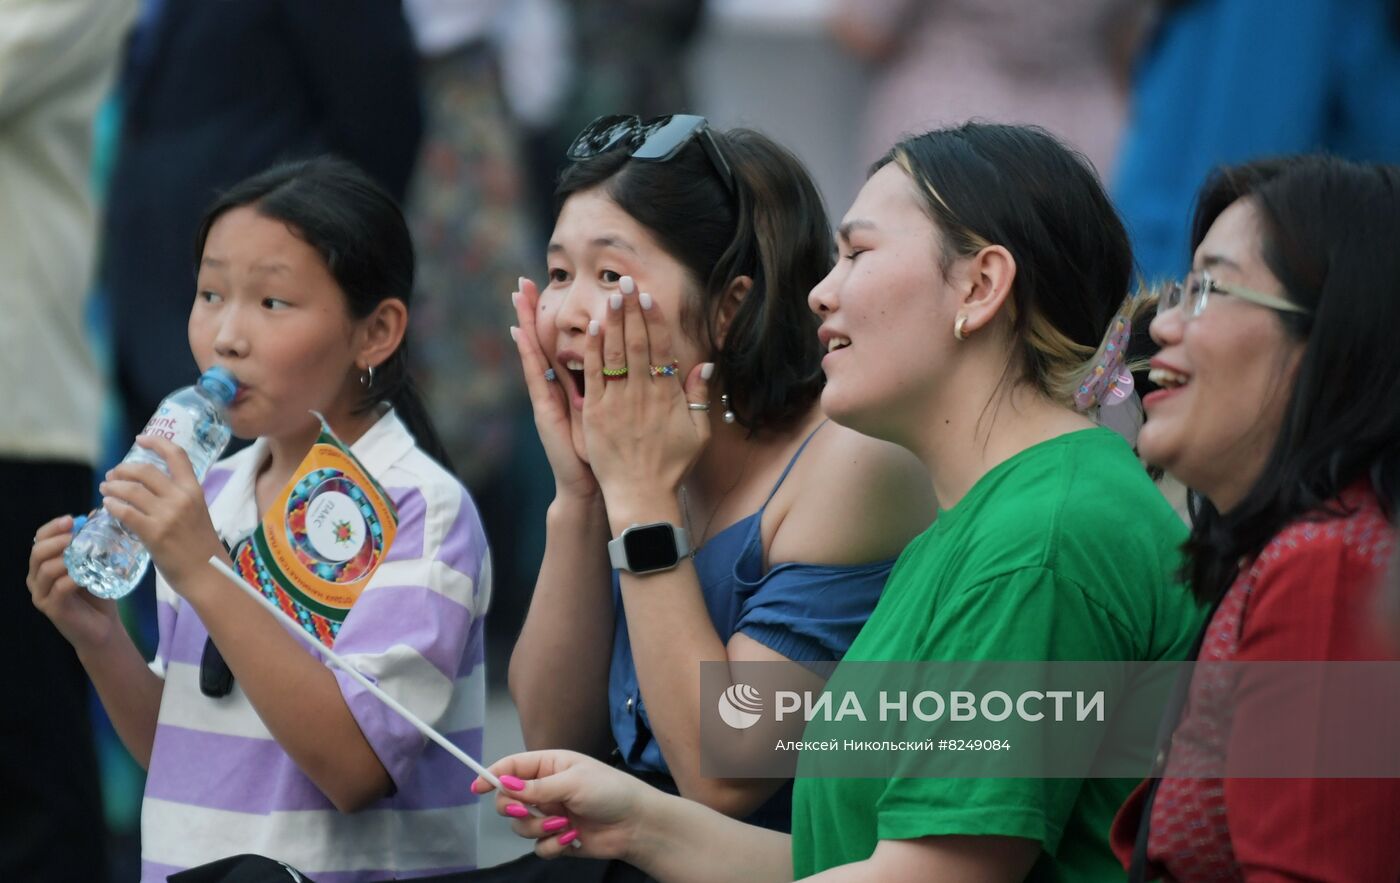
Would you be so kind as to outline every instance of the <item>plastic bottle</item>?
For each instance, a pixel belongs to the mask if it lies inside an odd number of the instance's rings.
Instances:
[[[197,477],[202,481],[209,467],[217,460],[231,437],[226,411],[237,393],[237,383],[231,372],[216,366],[205,371],[195,385],[177,390],[165,398],[141,434],[167,438],[185,450]],[[116,519],[104,510],[92,517],[74,537],[64,554],[64,562],[73,580],[98,597],[113,599],[123,597],[134,589],[149,566],[150,555],[141,542]],[[123,463],[150,463],[170,474],[164,460],[152,451],[133,444]]]

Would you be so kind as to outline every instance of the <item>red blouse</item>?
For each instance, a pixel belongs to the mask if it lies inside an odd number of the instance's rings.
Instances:
[[[1400,880],[1400,779],[1277,779],[1163,778],[1153,806],[1149,844],[1149,877],[1163,876],[1177,882],[1306,880],[1369,883]],[[1296,522],[1277,535],[1231,585],[1211,621],[1198,658],[1209,661],[1347,661],[1397,658],[1374,631],[1374,592],[1391,554],[1394,534],[1368,484],[1351,487],[1340,499],[1353,513],[1346,517]],[[1195,678],[1191,685],[1187,705],[1173,737],[1169,766],[1227,755],[1230,734],[1212,710],[1232,701],[1221,679]],[[1119,812],[1112,829],[1112,846],[1125,867],[1130,863],[1147,782],[1142,783]]]

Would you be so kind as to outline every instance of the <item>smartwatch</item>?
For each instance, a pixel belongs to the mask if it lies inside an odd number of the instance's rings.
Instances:
[[[686,530],[666,521],[644,524],[633,524],[608,543],[609,557],[613,568],[637,574],[644,574],[672,569],[691,553]]]

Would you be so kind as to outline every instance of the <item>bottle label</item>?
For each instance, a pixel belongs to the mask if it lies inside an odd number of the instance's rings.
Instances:
[[[194,448],[195,428],[193,416],[182,409],[163,403],[147,423],[140,435],[164,438],[173,442],[188,453]]]

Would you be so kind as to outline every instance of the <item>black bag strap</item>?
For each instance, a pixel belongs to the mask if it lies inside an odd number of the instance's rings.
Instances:
[[[218,698],[228,695],[232,690],[234,683],[234,676],[211,637],[206,637],[205,645],[202,651],[199,680],[201,692],[207,697]],[[233,550],[227,541],[219,538],[229,558],[233,559]]]
[[[227,858],[172,874],[167,878],[172,883],[315,883],[310,879],[287,864],[266,857],[250,854],[244,854]]]

